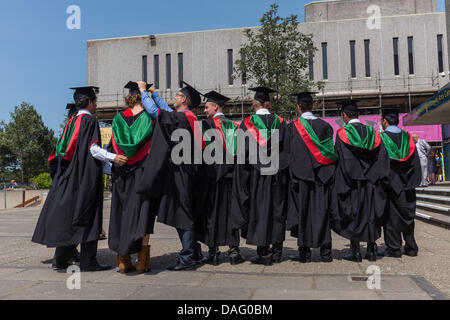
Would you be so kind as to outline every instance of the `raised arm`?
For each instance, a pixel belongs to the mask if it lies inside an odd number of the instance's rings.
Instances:
[[[143,106],[148,114],[150,114],[153,118],[157,118],[159,109],[171,112],[172,111],[165,101],[158,96],[159,100],[160,100],[165,103],[163,104],[158,104],[160,105],[155,104],[155,101],[149,96],[147,91],[146,88],[146,83],[142,81],[138,81],[137,84],[138,82],[139,89],[141,93],[141,101]]]
[[[153,91],[152,92],[152,97],[154,101],[159,109],[164,110],[170,112],[174,111],[168,106],[168,105],[166,101],[162,98],[161,97],[157,92]]]

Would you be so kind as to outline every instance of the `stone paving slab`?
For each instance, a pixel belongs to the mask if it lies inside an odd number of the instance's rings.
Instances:
[[[24,281],[4,280],[0,280],[0,300],[7,299],[11,296],[18,294],[29,288],[31,288],[40,284],[40,282],[38,281]]]
[[[11,269],[7,268],[9,269],[0,269],[0,280],[7,280],[12,279],[10,278],[14,276],[18,273],[25,271],[25,269],[9,268]]]
[[[203,287],[236,288],[270,289],[279,287],[287,289],[308,290],[312,289],[312,277],[290,277],[268,276],[241,274],[232,273],[234,274],[214,274],[202,284]]]
[[[62,300],[116,300],[125,299],[138,291],[141,287],[141,285],[131,284],[102,284],[101,286],[88,283],[82,283],[80,290],[71,290],[67,289],[65,280],[64,282],[44,282],[10,295],[5,298],[7,300],[51,300],[55,299]]]
[[[357,291],[341,292],[337,295],[335,291],[317,291],[305,290],[281,289],[275,288],[271,290],[263,289],[257,289],[254,294],[252,298],[254,300],[272,300],[276,299],[283,300],[378,300],[379,298],[376,292],[368,291],[369,290],[361,291]]]
[[[231,288],[222,288],[218,291],[216,288],[198,287],[181,287],[149,286],[145,286],[138,292],[128,297],[128,299],[133,299],[138,300],[142,299],[147,300],[151,299],[160,300],[172,299],[175,300],[246,300],[250,299],[253,293],[253,289]]]

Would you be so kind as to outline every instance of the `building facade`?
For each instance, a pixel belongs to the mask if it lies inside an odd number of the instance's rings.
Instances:
[[[318,101],[315,112],[323,116],[337,116],[335,101],[351,97],[360,99],[365,114],[377,114],[381,105],[397,106],[401,112],[407,112],[430,97],[448,82],[449,59],[447,47],[446,17],[444,12],[437,12],[435,0],[338,0],[311,2],[305,6],[305,22],[299,25],[300,32],[313,35],[313,41],[317,51],[306,72],[314,81],[324,81],[326,87],[317,95]],[[87,64],[88,84],[101,87],[98,104],[100,119],[109,122],[123,104],[123,85],[131,79],[141,79],[153,84],[163,97],[170,101],[179,89],[181,79],[193,85],[202,92],[216,90],[232,98],[234,117],[241,117],[247,112],[251,96],[248,90],[252,83],[243,83],[243,79],[233,77],[233,63],[240,58],[239,50],[246,40],[244,33],[246,28],[239,28],[181,33],[139,36],[126,38],[91,40],[87,42]]]

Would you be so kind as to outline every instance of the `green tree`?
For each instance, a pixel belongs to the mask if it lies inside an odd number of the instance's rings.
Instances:
[[[304,34],[299,31],[298,15],[294,15],[284,18],[278,16],[278,4],[272,4],[270,10],[265,13],[260,20],[261,27],[256,30],[246,29],[245,33],[247,40],[240,50],[241,59],[236,61],[234,71],[234,77],[246,76],[247,81],[258,86],[266,86],[279,91],[272,102],[272,109],[276,112],[296,111],[296,100],[290,94],[300,91],[319,89],[323,88],[323,83],[310,81],[308,72],[309,62],[314,56],[317,49],[313,46],[312,34]]]
[[[18,179],[18,173],[16,169],[18,164],[17,159],[13,154],[9,146],[7,137],[5,131],[5,123],[0,121],[0,182],[8,182],[13,179]]]
[[[20,173],[20,181],[27,182],[33,177],[43,172],[48,171],[48,166],[47,159],[53,148],[56,143],[53,130],[47,128],[44,124],[41,117],[31,104],[23,102],[20,106],[16,106],[13,112],[10,113],[10,122],[2,125],[2,137],[0,146],[4,146],[14,160],[9,166],[11,171],[18,170]]]

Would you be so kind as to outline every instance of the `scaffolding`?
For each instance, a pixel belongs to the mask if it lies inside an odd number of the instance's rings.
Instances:
[[[382,106],[390,105],[401,107],[403,112],[409,112],[435,93],[448,82],[447,75],[443,76],[437,72],[432,72],[431,76],[419,76],[404,74],[390,78],[384,78],[378,71],[374,77],[369,77],[362,79],[358,79],[350,77],[345,81],[323,81],[324,86],[320,92],[316,94],[316,102],[315,113],[322,117],[335,116],[337,111],[336,102],[343,99],[354,98],[361,100],[361,108],[369,113],[379,112]],[[205,88],[196,88],[201,92],[206,92],[214,90],[227,96],[231,99],[227,104],[233,118],[240,117],[241,119],[252,112],[251,108],[252,92],[248,90],[248,85],[217,87]],[[124,109],[124,98],[127,94],[128,90],[123,90],[113,93],[99,93],[97,102],[98,106],[97,112],[99,120],[110,123],[115,115]],[[158,90],[157,92],[172,106],[174,97],[179,89]],[[286,112],[288,117],[296,114],[294,112]]]

